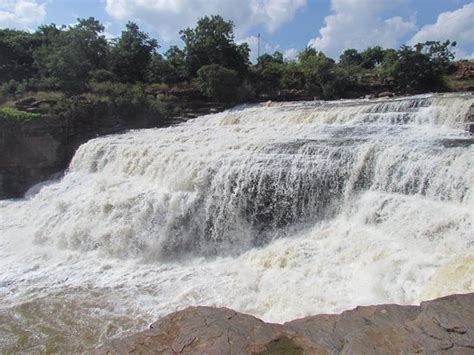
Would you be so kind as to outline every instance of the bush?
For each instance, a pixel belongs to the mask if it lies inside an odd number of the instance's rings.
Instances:
[[[115,74],[108,70],[103,69],[99,69],[92,72],[91,72],[90,76],[92,81],[99,82],[112,82],[117,80]]]
[[[31,119],[38,118],[42,117],[42,115],[38,113],[34,113],[19,111],[13,108],[7,107],[3,107],[5,108],[0,108],[0,117],[4,117],[16,119],[20,120],[21,119]]]
[[[205,96],[221,102],[231,102],[235,100],[240,82],[237,71],[229,69],[217,64],[212,64],[210,65],[205,65],[198,70],[196,82],[201,93]]]
[[[8,81],[10,82],[5,83],[0,87],[1,91],[1,96],[4,98],[16,98],[17,96],[21,96],[25,91],[26,85],[17,81],[13,80]]]

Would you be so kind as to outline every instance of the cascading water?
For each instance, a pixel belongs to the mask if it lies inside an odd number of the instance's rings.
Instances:
[[[310,314],[339,311],[359,305],[385,302],[412,303],[449,293],[473,291],[474,257],[473,251],[474,171],[473,138],[462,130],[465,114],[474,102],[473,95],[429,95],[389,100],[287,103],[241,107],[165,129],[142,130],[94,139],[79,148],[63,180],[44,186],[38,193],[23,200],[1,202],[0,275],[0,348],[11,350],[76,351],[97,345],[108,337],[143,328],[149,321],[191,304],[223,305],[273,321],[284,321]]]

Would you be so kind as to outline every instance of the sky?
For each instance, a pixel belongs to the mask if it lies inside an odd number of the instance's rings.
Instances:
[[[456,58],[474,58],[474,1],[468,0],[0,0],[0,28],[14,28],[33,31],[38,25],[50,23],[72,25],[79,18],[94,17],[104,23],[106,36],[112,38],[119,36],[128,20],[136,23],[158,41],[163,52],[171,45],[183,46],[179,36],[179,30],[194,26],[198,18],[207,15],[218,14],[235,23],[235,38],[237,42],[248,42],[252,50],[251,59],[255,60],[257,49],[257,35],[261,34],[261,52],[273,53],[278,50],[288,59],[294,58],[300,50],[310,46],[322,51],[336,60],[344,49],[351,48],[362,50],[370,46],[379,45],[386,48],[397,48],[404,44],[411,45],[429,40],[457,40]]]

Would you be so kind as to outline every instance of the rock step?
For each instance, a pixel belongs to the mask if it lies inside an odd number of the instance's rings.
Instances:
[[[113,340],[94,351],[93,354],[174,354],[178,353],[195,354],[375,354],[443,353],[458,354],[474,354],[474,293],[460,295],[453,295],[426,302],[422,302],[420,306],[402,306],[393,304],[359,307],[338,315],[320,315],[307,317],[282,324],[266,323],[252,316],[236,312],[228,308],[192,307],[171,314],[152,324],[148,330],[125,338]]]

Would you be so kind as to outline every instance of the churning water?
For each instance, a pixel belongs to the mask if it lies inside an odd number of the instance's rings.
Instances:
[[[387,100],[289,103],[241,107],[166,129],[141,130],[94,139],[79,148],[63,180],[44,186],[39,192],[22,200],[0,202],[0,349],[7,351],[77,351],[93,347],[109,338],[145,328],[148,323],[168,313],[192,305],[226,306],[272,321],[281,322],[311,314],[340,311],[359,305],[390,302],[407,304],[456,292],[473,291],[474,139],[463,131],[464,116],[474,101],[473,95],[429,95]]]

